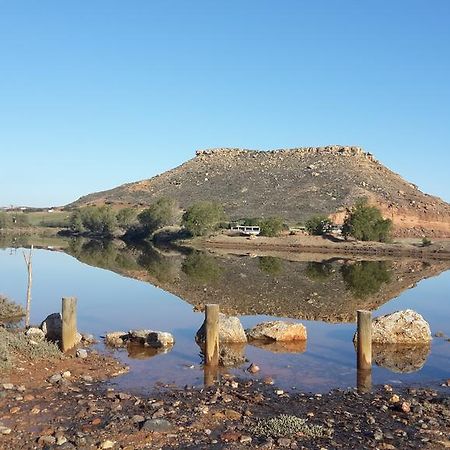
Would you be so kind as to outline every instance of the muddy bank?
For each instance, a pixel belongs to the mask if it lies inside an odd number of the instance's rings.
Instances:
[[[389,386],[379,387],[371,394],[359,394],[356,390],[336,391],[325,394],[285,393],[271,385],[270,381],[248,380],[242,381],[226,376],[219,383],[206,389],[180,388],[159,385],[150,396],[138,396],[116,391],[111,383],[92,381],[101,365],[96,356],[91,362],[83,360],[88,375],[83,375],[74,369],[70,377],[52,383],[46,378],[30,380],[27,375],[14,380],[17,384],[0,386],[1,448],[27,449],[36,448],[87,449],[103,448],[126,449],[156,448],[209,449],[273,449],[280,448],[303,449],[358,449],[367,448],[390,449],[420,448],[429,449],[448,448],[450,428],[450,381],[431,388],[396,389]],[[54,366],[48,369],[48,376],[58,368]]]
[[[364,242],[356,241],[346,241],[341,238],[327,238],[316,236],[293,235],[277,237],[261,237],[251,238],[221,234],[208,237],[182,241],[182,245],[199,249],[223,250],[238,254],[277,252],[281,254],[303,253],[326,254],[326,257],[365,256],[388,257],[408,257],[416,259],[437,260],[450,260],[450,240],[446,239],[435,240],[428,246],[422,246],[420,239],[400,239],[393,243]]]

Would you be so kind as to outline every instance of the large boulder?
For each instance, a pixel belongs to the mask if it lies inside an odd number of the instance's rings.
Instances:
[[[245,331],[249,340],[263,340],[286,341],[293,341],[298,340],[303,341],[307,339],[307,334],[306,327],[300,323],[293,323],[281,321],[271,321],[257,324],[256,326]]]
[[[226,316],[225,314],[219,313],[219,344],[230,343],[247,343],[247,338],[244,329],[238,317],[230,316]],[[200,344],[205,342],[206,337],[205,332],[205,321],[202,325],[196,334],[196,342]]]
[[[167,332],[156,331],[150,330],[133,330],[129,332],[129,340],[134,343],[138,343],[148,347],[157,348],[164,348],[169,347],[174,345],[174,339],[173,335]]]
[[[412,310],[408,310],[399,311],[375,318],[372,322],[372,342],[382,344],[423,344],[431,342],[432,338],[429,325],[420,314]]]
[[[62,318],[60,313],[53,313],[48,315],[41,324],[39,328],[43,331],[47,340],[54,342],[61,342],[62,336]],[[79,344],[81,342],[82,338],[81,334],[77,332],[75,344]]]

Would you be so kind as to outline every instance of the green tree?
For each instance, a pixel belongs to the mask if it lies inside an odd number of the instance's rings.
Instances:
[[[117,227],[117,222],[116,215],[110,206],[90,206],[89,207],[83,208],[73,212],[69,220],[69,226],[72,231],[79,232],[89,231],[94,234],[103,235],[111,235]]]
[[[305,224],[305,227],[309,234],[314,235],[323,235],[331,231],[331,227],[332,223],[330,219],[326,216],[322,215],[312,216]]]
[[[119,227],[124,228],[124,229],[129,227],[134,221],[136,217],[136,211],[132,208],[124,208],[119,210],[116,217],[117,217],[117,223]]]
[[[360,199],[350,211],[349,209],[343,225],[342,232],[345,237],[351,236],[358,240],[367,241],[389,242],[392,228],[392,221],[388,219],[383,219],[383,218],[379,209],[373,206],[369,206],[366,199]]]
[[[183,215],[182,220],[182,224],[191,235],[196,236],[201,236],[218,229],[221,222],[225,220],[225,214],[222,206],[214,202],[205,201],[196,203],[189,207]]]
[[[148,208],[142,211],[138,216],[138,220],[141,225],[149,234],[164,226],[172,225],[174,223],[178,209],[176,203],[173,199],[165,198],[163,197],[158,200]]]
[[[265,236],[272,237],[277,236],[283,231],[284,227],[283,219],[279,217],[272,217],[265,219],[261,219],[258,224],[260,228],[260,235]]]

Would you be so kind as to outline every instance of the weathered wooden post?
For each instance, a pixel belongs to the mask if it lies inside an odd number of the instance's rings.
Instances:
[[[206,338],[205,343],[205,364],[211,366],[217,366],[219,362],[219,304],[207,304],[205,307],[205,334]]]
[[[358,310],[357,313],[357,368],[360,370],[370,370],[372,367],[372,315],[370,311]]]
[[[367,393],[371,392],[372,388],[372,371],[371,369],[367,370],[357,369],[357,388],[358,392],[363,393]]]
[[[61,348],[64,352],[74,347],[77,343],[77,299],[74,297],[63,297],[62,300],[62,331]]]

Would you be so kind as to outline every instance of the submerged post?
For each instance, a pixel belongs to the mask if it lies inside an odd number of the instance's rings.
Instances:
[[[62,300],[62,332],[61,347],[62,351],[66,351],[74,347],[77,343],[77,299],[74,297],[63,297]]]
[[[372,367],[372,315],[370,311],[358,310],[357,313],[357,370],[370,370]]]
[[[205,365],[218,365],[219,359],[219,304],[207,304],[205,307],[205,334],[206,338],[205,345]]]
[[[28,277],[27,280],[26,308],[25,325],[27,328],[30,324],[31,299],[32,279],[32,262],[33,244],[31,247],[28,256],[23,251],[23,254],[27,268]]]

